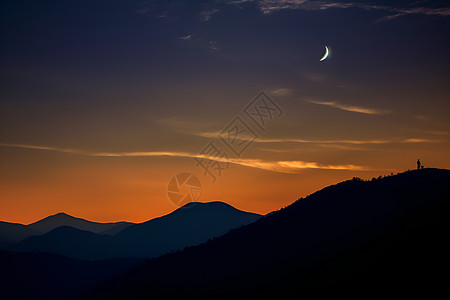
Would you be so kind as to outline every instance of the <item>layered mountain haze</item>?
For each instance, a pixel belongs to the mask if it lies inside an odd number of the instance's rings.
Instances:
[[[205,242],[209,239],[217,237],[232,229],[254,222],[262,216],[256,214],[242,211],[222,202],[211,202],[207,203],[191,202],[167,215],[138,224],[120,223],[111,223],[107,224],[95,223],[63,214],[56,214],[28,226],[45,231],[51,229],[47,234],[30,236],[18,243],[2,247],[4,249],[22,252],[41,251],[59,254],[73,258],[93,260],[123,257],[145,257],[150,258]],[[127,227],[115,234],[104,234],[124,225]],[[74,226],[67,225],[56,226],[56,224],[70,224]],[[83,230],[79,228],[84,228],[90,230]]]
[[[195,299],[312,298],[364,298],[435,299],[448,297],[450,201],[450,0],[203,0],[22,0],[0,2],[0,300],[153,299],[191,298]]]
[[[80,230],[69,226],[61,226],[41,236],[32,236],[27,238],[19,243],[12,245],[4,249],[19,252],[45,252],[62,255],[67,257],[79,259],[91,260],[114,257],[114,255],[104,254],[111,250],[112,243],[111,236],[96,234],[92,232]]]
[[[0,221],[0,244],[13,243],[19,242],[28,237],[34,235],[38,235],[42,233],[32,229],[25,225],[16,223],[12,223]]]
[[[127,222],[99,223],[88,221],[84,219],[71,216],[65,213],[58,213],[28,225],[28,227],[36,231],[44,234],[56,228],[63,226],[67,226],[75,228],[81,230],[89,231],[95,233],[104,234],[108,234],[112,235],[117,233],[129,226],[135,223]]]
[[[123,247],[120,253],[124,256],[129,256],[129,249],[133,249],[132,253],[138,257],[152,257],[161,255],[171,251],[182,249],[187,246],[196,245],[205,242],[210,239],[220,236],[231,230],[251,223],[259,219],[261,215],[242,211],[222,202],[217,201],[207,203],[193,202],[187,204],[168,215],[129,227],[113,237],[117,243]]]
[[[60,227],[66,226],[85,231],[102,234],[113,235],[119,232],[129,226],[135,223],[127,222],[101,223],[89,221],[84,219],[71,216],[65,213],[57,213],[59,214],[52,215],[28,225],[18,224],[19,223],[0,222],[0,244],[15,243],[19,242],[31,236],[40,236]]]
[[[422,169],[370,180],[362,180],[357,177],[325,188],[265,216],[244,212],[222,202],[190,203],[165,216],[130,226],[113,236],[86,231],[67,226],[58,227],[41,236],[33,236],[13,245],[28,253],[0,252],[0,297],[7,299],[65,299],[69,297],[77,299],[138,299],[154,297],[183,296],[209,297],[284,296],[333,293],[384,295],[388,293],[400,293],[405,296],[425,294],[429,296],[445,294],[446,279],[443,275],[450,266],[448,255],[450,249],[446,240],[450,217],[450,170]],[[137,256],[156,257],[146,261],[132,258],[97,261],[102,257]],[[27,251],[43,251],[96,260],[95,261],[76,260],[50,253]]]

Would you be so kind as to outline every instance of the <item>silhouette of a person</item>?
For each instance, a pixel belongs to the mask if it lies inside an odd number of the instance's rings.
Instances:
[[[417,169],[420,170],[421,168],[421,163],[419,159],[417,161]]]

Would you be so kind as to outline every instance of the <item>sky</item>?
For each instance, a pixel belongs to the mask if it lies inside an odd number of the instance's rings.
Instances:
[[[418,157],[425,167],[450,168],[450,57],[450,6],[444,1],[373,1],[253,0],[155,1],[119,0],[37,1],[23,0],[1,2],[0,96],[0,220],[27,224],[54,213],[62,212],[100,222],[127,220],[139,223],[168,213],[179,207],[167,196],[168,183],[177,174],[188,173],[198,177],[202,187],[200,202],[223,201],[243,210],[264,214],[283,207],[321,188],[356,176],[367,179],[415,168]],[[329,55],[324,61],[325,46],[329,48]]]

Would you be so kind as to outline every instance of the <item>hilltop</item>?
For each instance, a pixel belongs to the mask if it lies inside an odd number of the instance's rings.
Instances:
[[[448,246],[446,240],[449,226],[450,170],[424,169],[364,182],[356,178],[323,189],[259,220],[199,246],[153,259],[89,291],[82,297],[103,298],[133,298],[174,295],[219,296],[268,296],[341,293],[365,295],[396,293],[403,296],[421,293],[429,295],[446,291],[446,280],[442,276],[448,269]]]

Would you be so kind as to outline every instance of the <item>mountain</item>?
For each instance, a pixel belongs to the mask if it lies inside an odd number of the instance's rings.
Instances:
[[[72,258],[87,260],[91,260],[102,259],[103,257],[110,258],[114,257],[114,255],[106,255],[114,248],[111,236],[98,234],[88,231],[81,230],[67,226],[61,226],[41,236],[32,236],[7,249],[22,252],[35,252],[35,251],[52,253],[61,255]]]
[[[34,299],[60,299],[89,287],[97,283],[101,282],[121,273],[132,267],[142,263],[143,259],[120,259],[100,261],[93,262],[77,260],[53,254],[45,253],[17,253],[0,251],[0,299]]]
[[[67,226],[61,226],[41,236],[32,236],[27,238],[13,247],[8,249],[22,252],[33,251],[43,251],[67,256],[72,258],[92,260],[122,257],[145,257],[149,258],[159,256],[172,251],[180,250],[188,246],[196,245],[205,242],[209,239],[225,234],[229,230],[254,222],[262,216],[242,211],[222,202],[196,203],[189,203],[169,214],[143,223],[129,226],[113,236],[95,233]]]
[[[11,248],[11,243],[17,243],[31,236],[45,234],[56,228],[63,226],[69,226],[81,230],[110,235],[116,234],[134,223],[127,222],[105,223],[100,223],[88,221],[83,219],[74,217],[64,213],[59,213],[47,217],[31,224],[27,225],[5,222],[0,221],[0,248],[4,249],[7,248]]]
[[[120,245],[124,245],[121,250],[122,256],[153,257],[194,245],[206,242],[207,240],[224,234],[230,230],[236,228],[252,223],[259,219],[261,215],[242,211],[237,209],[232,206],[222,202],[216,201],[207,203],[193,202],[189,203],[169,214],[162,217],[153,219],[149,221],[131,226],[114,236],[115,241]]]
[[[204,244],[153,259],[114,278],[82,294],[81,298],[100,299],[136,299],[181,296],[220,297],[268,297],[320,295],[351,295],[360,297],[381,296],[423,296],[448,295],[447,273],[450,266],[448,255],[450,248],[447,237],[450,220],[450,170],[422,169],[370,181],[363,181],[357,178],[325,188],[280,210]]]
[[[15,243],[20,241],[30,236],[39,234],[41,233],[25,225],[14,223],[4,222],[0,221],[0,244]]]
[[[80,230],[89,231],[95,233],[104,233],[109,232],[110,234],[114,234],[127,227],[134,224],[129,222],[102,223],[93,222],[83,219],[71,216],[67,214],[63,213],[59,213],[54,215],[49,216],[34,223],[28,225],[28,227],[40,233],[44,234],[56,228],[63,226],[69,226]]]

